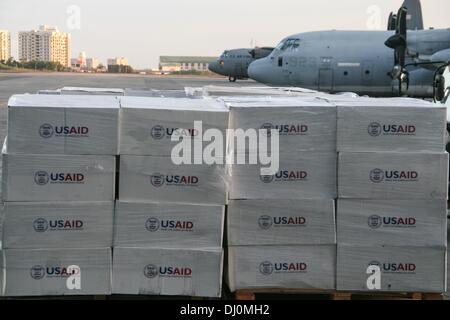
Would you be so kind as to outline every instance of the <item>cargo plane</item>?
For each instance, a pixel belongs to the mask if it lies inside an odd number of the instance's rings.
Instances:
[[[408,30],[408,22],[413,18],[406,7],[401,7],[396,16],[392,14],[389,20],[389,30],[395,23],[395,30],[381,31],[322,31],[296,34],[283,39],[268,57],[254,61],[250,65],[248,71],[250,78],[265,84],[277,86],[294,86],[334,93],[351,91],[360,94],[374,96],[409,96],[427,98],[442,96],[446,78],[441,75],[444,66],[450,59],[450,29],[431,30],[422,30],[421,14],[413,14],[420,18],[411,27],[415,30]]]

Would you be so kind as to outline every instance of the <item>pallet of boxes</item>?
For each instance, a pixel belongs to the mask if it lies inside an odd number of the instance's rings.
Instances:
[[[220,297],[222,290],[223,251],[222,246],[227,188],[224,159],[211,165],[203,163],[202,150],[204,146],[202,131],[213,128],[220,131],[224,137],[228,122],[228,110],[224,105],[213,100],[206,99],[123,97],[120,101],[120,172],[119,195],[116,207],[113,270],[113,294],[166,295],[208,297]],[[182,141],[189,144],[186,150],[189,154],[172,154],[173,149]],[[199,153],[192,152],[194,144],[199,145]],[[201,128],[194,127],[194,121],[201,122]],[[177,162],[184,158],[183,163]]]
[[[339,198],[337,202],[337,289],[351,293],[360,292],[372,293],[383,292],[409,293],[416,297],[438,297],[445,291],[446,279],[448,155],[445,151],[446,135],[446,107],[419,100],[407,99],[360,99],[337,102],[338,131],[338,182]]]
[[[115,97],[90,97],[47,95],[15,95],[8,102],[8,136],[3,151],[2,204],[3,228],[3,239],[0,254],[0,294],[8,297],[25,296],[94,295],[107,295],[111,293],[112,245],[115,187],[119,102]]]
[[[230,147],[229,153],[236,158],[230,169],[231,182],[227,220],[228,234],[228,265],[227,280],[230,290],[235,293],[236,299],[254,299],[256,294],[262,293],[305,292],[326,292],[335,290],[336,254],[335,200],[337,196],[336,181],[336,109],[331,103],[313,98],[253,98],[230,99],[227,104],[230,109],[230,129],[276,130],[279,134],[279,167],[273,175],[262,174],[263,164],[237,164],[238,152],[250,157],[258,152],[258,144],[246,145],[245,151]],[[232,142],[230,137],[230,144],[237,147],[237,142]]]

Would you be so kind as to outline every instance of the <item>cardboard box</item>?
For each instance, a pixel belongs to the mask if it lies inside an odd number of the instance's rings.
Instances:
[[[118,125],[119,103],[115,97],[75,96],[47,95],[15,95],[8,101],[8,152],[15,154],[73,154],[114,155],[118,154]]]
[[[62,95],[85,95],[116,96],[123,96],[125,91],[124,89],[116,88],[103,88],[81,87],[64,87],[60,89],[59,89]]]
[[[279,149],[281,153],[301,151],[325,151],[336,152],[336,107],[326,101],[317,99],[296,97],[297,98],[289,98],[285,97],[281,98],[274,97],[269,100],[259,99],[261,100],[248,101],[244,98],[241,102],[231,102],[227,103],[230,109],[230,129],[241,129],[245,131],[252,129],[258,132],[262,129],[271,130],[277,130],[279,134]],[[258,151],[258,143],[254,143],[246,146],[245,150],[235,150],[238,146],[235,139],[234,145],[235,149],[229,151],[241,153],[246,152],[254,153]],[[270,142],[270,133],[268,139]]]
[[[336,257],[336,245],[323,245],[319,246],[232,246],[228,248],[228,282],[231,292],[241,289],[260,289],[264,288],[293,289],[320,289],[322,290],[335,289]]]
[[[230,199],[236,200],[241,199],[290,199],[294,200],[303,199],[331,199],[336,198],[337,191],[336,180],[336,162],[337,154],[333,153],[301,152],[302,153],[282,154],[279,155],[279,170],[275,175],[267,176],[261,176],[261,168],[267,166],[242,164],[233,165],[231,168],[231,180]]]
[[[179,139],[199,140],[205,148],[211,142],[202,142],[203,134],[209,129],[215,129],[220,131],[223,137],[223,150],[225,155],[226,140],[226,130],[228,126],[228,119],[229,113],[225,105],[214,100],[208,99],[168,98],[140,97],[124,97],[119,100],[121,104],[120,117],[120,154],[127,155],[137,155],[170,156],[173,148],[180,142],[171,140],[173,135],[178,134]],[[194,121],[202,121],[201,128],[194,127]]]
[[[418,151],[443,152],[447,141],[446,137],[447,111],[444,105],[440,105],[416,99],[394,98],[390,99],[357,99],[336,102],[338,115],[338,152],[377,151],[416,152]]]
[[[42,296],[77,295],[107,295],[111,294],[111,248],[87,249],[66,249],[38,250],[15,250],[11,249],[0,251],[0,270],[3,270],[3,288],[3,294],[10,297],[19,296]],[[78,266],[78,272],[80,272],[80,279],[81,289],[69,290],[67,284],[70,275],[68,269],[71,266]]]
[[[3,154],[3,162],[2,195],[4,201],[20,201],[24,202],[43,201],[113,201],[115,197],[115,156],[87,156],[65,155],[29,155]]]
[[[367,288],[367,282],[370,275],[367,272],[368,267],[374,265],[380,267],[381,274],[381,291],[404,292],[422,292],[427,293],[436,292],[440,293],[445,292],[446,280],[446,247],[409,247],[405,246],[401,247],[381,246],[347,246],[339,244],[337,256],[337,290],[346,291],[372,291]]]
[[[161,295],[175,295],[209,297],[221,297],[221,290],[223,259],[222,250],[201,250],[142,248],[121,248],[115,247],[114,251],[113,274],[113,294],[122,294]]]
[[[448,153],[375,153],[339,153],[338,184],[339,198],[370,199],[447,199],[448,185]]]
[[[290,245],[319,244],[336,244],[335,207],[333,200],[236,200],[229,203],[227,212],[228,230],[228,245],[232,246],[245,245]]]
[[[3,204],[5,218],[4,225],[3,248],[10,249],[29,249],[52,248],[95,248],[112,246],[113,230],[114,202],[8,202]]]
[[[349,200],[339,199],[337,209],[337,235],[339,244],[370,246],[377,245],[408,246],[445,246],[447,242],[447,202],[443,200]]]
[[[225,208],[224,206],[202,205],[149,203],[137,203],[118,201],[116,204],[114,246],[119,247],[148,247],[193,248],[222,248]]]
[[[226,204],[227,194],[225,167],[224,165],[174,165],[170,157],[133,156],[123,155],[120,160],[119,199],[123,201],[136,202],[158,202],[181,203],[208,204],[214,204],[221,205]]]

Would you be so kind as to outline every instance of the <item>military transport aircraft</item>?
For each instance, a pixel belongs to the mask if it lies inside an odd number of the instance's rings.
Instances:
[[[272,52],[274,48],[268,47],[257,48],[251,49],[237,49],[227,50],[220,56],[218,60],[209,64],[209,70],[218,74],[229,77],[229,82],[234,82],[238,79],[248,79],[248,66],[254,61],[266,57]],[[408,7],[407,24],[407,30],[423,30],[423,22],[421,5],[420,0],[405,0],[403,6]],[[397,16],[391,13],[388,22],[388,30],[395,30]]]
[[[272,52],[274,48],[267,47],[257,48],[251,49],[239,49],[227,50],[220,56],[218,60],[209,64],[209,70],[213,72],[221,75],[228,76],[230,82],[234,82],[238,79],[248,79],[248,75],[247,70],[249,65],[254,61],[268,56]]]
[[[268,57],[254,61],[249,67],[248,73],[251,78],[261,83],[278,86],[295,86],[329,92],[352,92],[374,96],[389,96],[406,95],[416,97],[435,97],[436,91],[446,87],[441,73],[446,62],[450,61],[450,29],[431,30],[407,30],[408,12],[407,7],[401,7],[395,19],[395,31],[322,31],[297,34],[284,39]]]

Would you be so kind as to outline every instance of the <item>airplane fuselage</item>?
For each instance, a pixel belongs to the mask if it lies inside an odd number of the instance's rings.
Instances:
[[[394,65],[394,51],[385,46],[384,42],[393,35],[394,31],[322,31],[299,34],[285,38],[275,50],[266,58],[255,61],[249,66],[249,76],[255,80],[266,84],[278,86],[294,86],[329,92],[344,92],[348,91],[375,96],[390,96],[395,95],[398,89],[398,82],[393,80],[390,74]],[[450,47],[450,30],[408,31],[408,48],[420,54],[430,55]],[[431,96],[434,71],[420,68],[410,68],[410,89],[418,96]],[[408,61],[413,61],[411,56]]]

